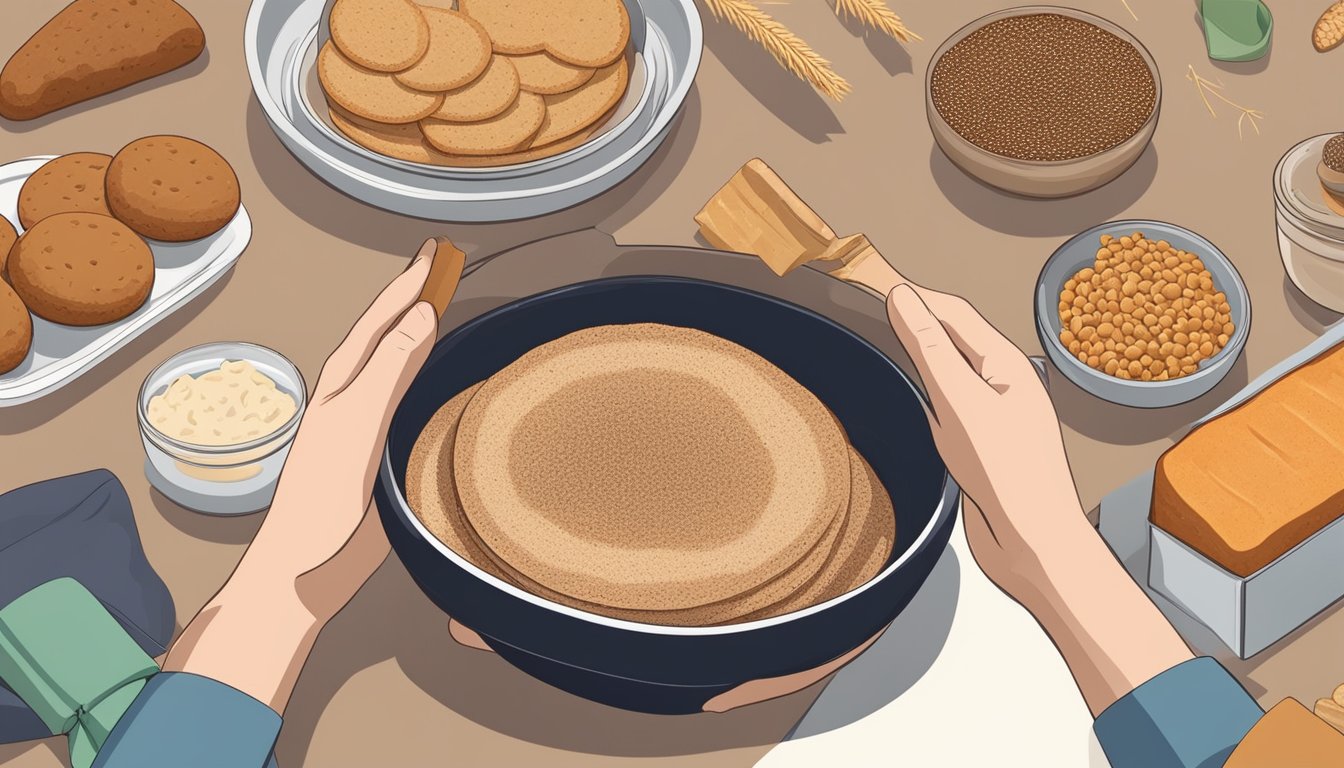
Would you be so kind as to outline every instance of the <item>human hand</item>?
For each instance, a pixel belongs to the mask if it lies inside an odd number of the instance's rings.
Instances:
[[[962,299],[905,283],[898,284],[887,297],[889,320],[920,374],[931,403],[929,418],[936,445],[948,468],[976,508],[964,511],[965,533],[974,558],[985,574],[1036,618],[1062,654],[1094,716],[1153,676],[1192,657],[1177,633],[1114,557],[1083,515],[1064,452],[1058,421],[1048,395],[1028,358]]]
[[[280,479],[269,513],[238,569],[261,571],[268,579],[290,578],[301,601],[317,620],[324,622],[338,612],[386,556],[390,548],[371,500],[379,460],[393,413],[429,353],[436,335],[437,319],[433,306],[418,300],[429,274],[436,247],[432,240],[424,245],[410,266],[383,290],[324,364]]]
[[[268,516],[230,579],[193,620],[169,652],[164,670],[190,672],[224,682],[282,712],[299,673],[321,628],[348,602],[388,554],[389,545],[370,499],[379,459],[393,413],[429,353],[436,336],[437,315],[431,303],[418,300],[429,275],[437,244],[431,240],[423,245],[412,264],[385,288],[326,361],[284,467]]]
[[[974,557],[987,576],[1018,601],[1032,597],[1042,579],[1040,559],[1092,534],[1081,509],[1066,458],[1057,417],[1045,388],[1028,358],[962,298],[905,283],[897,285],[887,298],[889,320],[920,374],[931,403],[929,418],[937,448],[951,472],[976,508],[965,511],[965,532]]]

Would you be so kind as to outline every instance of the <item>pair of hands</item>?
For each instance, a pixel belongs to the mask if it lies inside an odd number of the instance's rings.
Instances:
[[[390,548],[370,499],[391,416],[431,350],[437,332],[437,314],[430,304],[418,300],[429,276],[436,244],[429,240],[406,271],[384,289],[325,364],[287,462],[268,517],[228,583],[185,630],[163,668],[194,672],[228,683],[281,711],[317,634],[384,560]],[[891,324],[913,361],[930,397],[932,434],[946,464],[975,506],[964,515],[967,538],[977,563],[996,584],[1034,613],[1068,658],[1071,642],[1092,659],[1099,641],[1077,626],[1086,623],[1070,603],[1089,600],[1093,595],[1064,595],[1060,584],[1095,581],[1098,554],[1122,576],[1108,572],[1102,588],[1132,601],[1135,588],[1086,522],[1076,496],[1052,404],[1030,361],[962,299],[906,283],[898,285],[886,300]],[[817,670],[746,683],[706,704],[706,710],[723,711],[808,687],[855,657],[873,640]],[[1104,679],[1092,695],[1082,676],[1078,679],[1095,711],[1147,678],[1103,659],[1095,676]],[[453,622],[450,635],[465,646],[489,649],[473,631]],[[1139,600],[1156,612],[1139,591]]]

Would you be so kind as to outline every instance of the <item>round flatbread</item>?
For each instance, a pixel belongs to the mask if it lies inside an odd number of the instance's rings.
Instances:
[[[408,461],[405,480],[406,499],[414,514],[437,539],[458,554],[483,570],[509,583],[515,583],[505,571],[497,567],[483,549],[461,513],[452,471],[452,455],[460,418],[471,398],[482,385],[476,384],[453,397],[434,414],[418,436]]]
[[[463,515],[454,480],[453,453],[460,419],[470,399],[479,388],[478,384],[452,398],[434,414],[418,436],[407,465],[405,484],[407,501],[412,510],[434,536],[458,554],[497,578],[555,602],[589,612],[629,621],[670,626],[704,626],[727,623],[780,603],[815,581],[823,566],[830,562],[849,515],[846,509],[836,515],[819,542],[797,563],[780,576],[758,589],[723,602],[684,610],[658,611],[626,610],[585,602],[547,588],[518,573],[485,545]],[[862,482],[864,469],[860,459],[851,465],[851,472]]]
[[[520,87],[524,90],[543,95],[563,93],[575,89],[592,79],[596,69],[575,66],[559,60],[544,51],[508,57],[518,72]]]
[[[11,252],[8,267],[12,285],[30,311],[50,321],[67,325],[86,326],[108,323],[124,318],[139,308],[149,296],[154,282],[154,261],[148,245],[126,225],[112,217],[88,213],[64,213],[47,217],[25,232]]]
[[[546,118],[533,140],[533,146],[539,147],[562,139],[586,128],[610,111],[620,100],[624,94],[628,83],[628,64],[622,59],[615,63],[597,71],[593,78],[577,89],[564,93],[546,96]]]
[[[496,53],[527,54],[544,50],[561,60],[577,66],[594,68],[608,65],[621,56],[629,42],[630,20],[623,0],[459,0],[459,9],[482,23],[492,40]]]
[[[501,154],[525,148],[541,126],[545,115],[545,106],[542,97],[526,92],[520,92],[514,104],[497,116],[481,121],[466,123],[444,121],[431,118],[421,122],[421,129],[429,143],[435,148],[448,154],[477,156]]]
[[[402,71],[417,63],[425,54],[429,46],[431,37],[429,24],[418,6],[410,0],[337,0],[331,11],[330,20],[331,39],[346,57],[365,68],[386,73]]]
[[[58,213],[83,212],[111,215],[105,197],[105,183],[107,170],[112,158],[108,154],[80,152],[58,157],[44,164],[25,181],[20,191],[18,205],[18,218],[24,228],[30,228],[45,217]]]
[[[367,69],[347,58],[329,41],[322,49],[318,58],[319,79],[329,99],[350,112],[374,121],[391,124],[412,123],[431,115],[445,99],[441,94],[424,93],[405,86],[392,75]]]
[[[430,115],[437,119],[464,122],[484,120],[496,116],[508,109],[516,100],[520,90],[518,75],[512,63],[506,57],[492,56],[485,70],[469,84],[445,93],[441,105]]]
[[[880,573],[892,554],[895,540],[895,513],[890,496],[869,463],[851,445],[850,450],[851,473],[851,496],[846,526],[830,558],[814,579],[787,599],[763,610],[742,617],[739,621],[750,621],[791,613],[840,596],[866,583]]]
[[[28,310],[18,295],[8,283],[0,280],[0,374],[8,373],[18,367],[26,358],[31,348],[33,336],[32,320]]]
[[[412,67],[394,75],[403,85],[422,91],[447,91],[470,83],[484,71],[491,58],[491,43],[483,27],[471,18],[451,10],[427,8],[421,10],[429,26],[430,42],[426,53]]]
[[[780,576],[816,546],[848,500],[850,477],[845,440],[830,413],[812,394],[769,362],[740,346],[700,331],[656,324],[634,324],[585,329],[536,348],[491,378],[467,405],[454,449],[454,470],[464,514],[484,544],[517,571],[549,589],[591,603],[634,610],[672,610],[698,607],[740,596]]]

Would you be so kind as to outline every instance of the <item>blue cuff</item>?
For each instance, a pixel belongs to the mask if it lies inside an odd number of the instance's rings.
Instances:
[[[1257,703],[1217,661],[1208,657],[1200,657],[1180,664],[1158,675],[1114,703],[1097,717],[1094,727],[1098,740],[1113,768],[1220,768],[1239,743],[1264,714]]]
[[[92,768],[177,768],[181,766],[196,768],[261,768],[269,763],[282,721],[277,713],[257,700],[235,689],[211,679],[187,673],[161,673],[151,678],[104,743]]]

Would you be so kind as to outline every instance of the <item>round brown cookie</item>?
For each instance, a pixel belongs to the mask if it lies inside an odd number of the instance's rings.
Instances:
[[[105,154],[80,152],[65,155],[49,161],[28,177],[21,189],[18,204],[19,221],[26,230],[45,217],[56,213],[73,212],[87,212],[111,215],[105,200],[105,181],[108,165],[113,158]]]
[[[430,116],[436,119],[467,122],[489,119],[504,112],[516,101],[520,90],[518,75],[514,66],[506,57],[495,55],[481,74],[469,84],[445,93],[441,104]]]
[[[107,202],[112,214],[143,236],[151,239],[174,242],[196,240],[216,233],[232,220],[241,203],[239,183],[230,164],[210,147],[200,142],[180,136],[149,136],[132,142],[119,151],[109,164],[106,183]]]
[[[16,230],[11,221],[0,215],[0,279],[7,279],[7,258],[11,249],[19,237]]]
[[[527,54],[543,50],[568,63],[585,67],[600,67],[610,64],[623,53],[629,41],[630,21],[623,0],[459,0],[459,9],[481,22],[492,39],[496,53]]]
[[[548,158],[572,149],[585,143],[592,136],[592,131],[584,131],[568,138],[542,147],[495,155],[483,156],[450,155],[436,151],[437,160],[431,161],[436,164],[454,167],[495,167],[520,164]]]
[[[413,123],[433,113],[443,101],[443,95],[426,93],[407,87],[390,74],[378,72],[365,68],[347,59],[330,41],[321,51],[318,58],[318,75],[323,88],[330,99],[349,111],[375,121],[391,124]]]
[[[624,95],[628,81],[628,66],[624,58],[613,64],[598,70],[592,79],[577,89],[564,93],[546,96],[546,116],[542,126],[533,139],[533,146],[539,147],[564,138],[593,124],[615,106]]]
[[[543,97],[521,91],[514,104],[497,116],[481,121],[466,123],[429,119],[421,122],[421,129],[431,145],[442,152],[458,155],[495,155],[525,148],[542,124],[546,112]]]
[[[330,105],[330,115],[333,123],[342,134],[359,145],[374,152],[390,157],[416,163],[446,165],[451,158],[430,146],[416,123],[397,125],[380,124],[352,114],[335,105]]]
[[[330,20],[331,39],[349,59],[369,69],[381,72],[399,72],[417,63],[425,54],[430,44],[431,32],[430,27],[420,8],[410,0],[337,0],[331,11]]]
[[[573,90],[591,80],[597,70],[591,68],[579,67],[560,61],[544,51],[535,53],[518,55],[508,57],[518,72],[520,87],[524,90],[539,94],[557,94]]]
[[[422,10],[430,30],[430,45],[424,56],[413,67],[394,75],[402,84],[423,91],[446,91],[468,84],[483,72],[491,59],[491,43],[482,26],[473,19],[455,11],[427,8]]]
[[[56,323],[79,326],[99,325],[122,319],[140,307],[150,294],[154,280],[154,262],[149,246],[125,224],[111,217],[87,213],[62,213],[45,218],[22,236],[10,256],[9,271],[14,289],[34,314]]]
[[[0,374],[4,374],[18,367],[26,358],[31,347],[33,335],[32,322],[29,312],[18,295],[8,283],[0,281]]]

